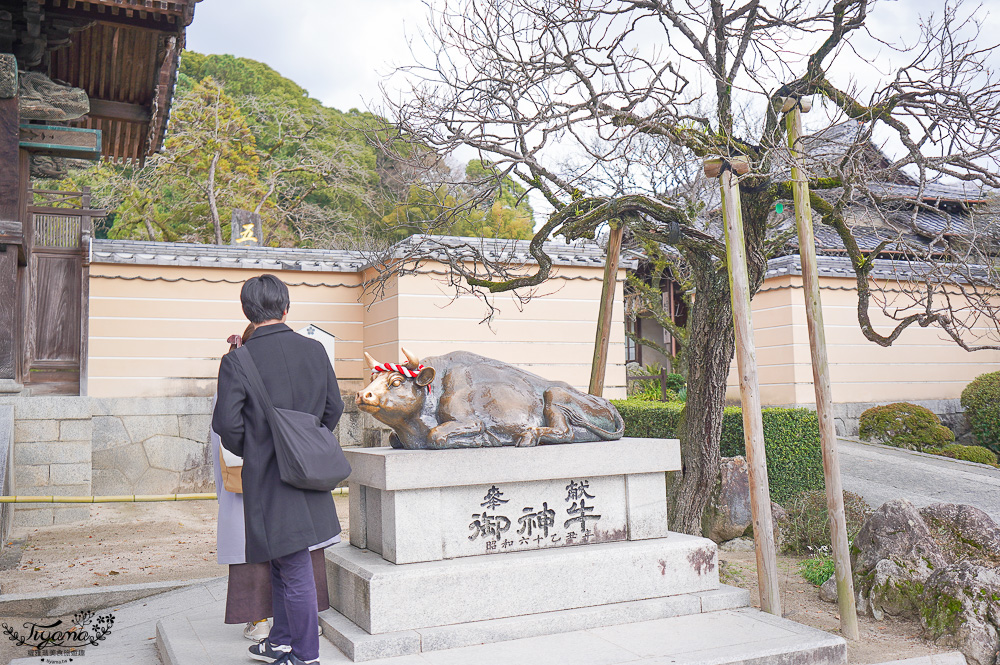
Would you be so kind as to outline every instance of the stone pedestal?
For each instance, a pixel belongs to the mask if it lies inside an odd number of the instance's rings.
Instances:
[[[621,541],[667,537],[665,471],[680,469],[679,448],[675,440],[649,439],[625,439],[621,441],[555,445],[527,448],[502,448],[412,451],[375,448],[347,452],[353,470],[350,480],[350,544],[380,554],[387,561],[398,564]]]
[[[376,448],[345,451],[353,469],[350,484],[350,541],[326,550],[332,609],[320,616],[332,641],[355,661],[561,631],[742,606],[749,600],[745,592],[719,586],[716,547],[710,540],[667,532],[665,472],[680,469],[679,443],[672,439],[625,439],[617,441],[516,448],[416,451]]]

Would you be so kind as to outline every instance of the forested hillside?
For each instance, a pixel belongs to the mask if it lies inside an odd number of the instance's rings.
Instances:
[[[348,247],[397,240],[420,231],[447,210],[448,224],[435,233],[510,238],[531,238],[533,215],[520,185],[491,171],[488,164],[477,161],[462,166],[448,165],[431,152],[415,154],[408,164],[383,158],[377,144],[388,139],[389,131],[381,117],[355,109],[345,112],[324,106],[307,91],[263,63],[227,55],[207,55],[185,50],[182,58],[164,150],[141,166],[104,163],[72,173],[57,186],[65,190],[90,185],[98,204],[111,212],[102,228],[96,230],[100,237],[219,243],[228,243],[233,208],[258,212],[263,220],[264,244],[275,246]],[[425,170],[452,171],[452,186],[431,189],[421,186]]]

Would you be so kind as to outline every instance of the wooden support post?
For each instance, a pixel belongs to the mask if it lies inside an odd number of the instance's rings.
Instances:
[[[833,405],[819,285],[819,281],[808,184],[799,165],[800,154],[797,142],[802,133],[800,105],[797,100],[785,118],[793,165],[791,174],[800,253],[808,329],[811,351],[816,407],[820,431],[828,510],[842,633],[848,640],[859,640],[859,630],[846,524],[845,511],[834,421]]]
[[[721,167],[720,186],[722,195],[725,236],[740,388],[746,452],[748,460],[751,506],[761,609],[774,615],[781,616],[776,554],[766,461],[758,377],[751,317],[749,284],[739,188],[732,165],[727,162]]]
[[[20,393],[22,386],[17,382],[19,366],[21,360],[18,312],[18,271],[19,255],[23,257],[24,229],[23,208],[27,185],[26,180],[27,174],[19,148],[19,110],[16,92],[16,61],[7,53],[0,60],[0,81],[13,82],[13,86],[6,86],[0,93],[0,394]]]
[[[624,225],[621,221],[611,222],[611,232],[609,238],[595,344],[589,388],[589,393],[598,396],[603,395],[612,318],[617,282],[617,278]]]

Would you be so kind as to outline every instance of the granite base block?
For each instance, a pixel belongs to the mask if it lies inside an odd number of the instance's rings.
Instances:
[[[587,607],[714,590],[719,587],[716,545],[707,539],[672,533],[669,538],[619,542],[399,565],[388,562],[378,554],[343,543],[326,549],[331,606],[370,634],[383,633]]]
[[[371,635],[333,609],[319,614],[325,636],[350,658],[357,662],[498,642],[695,614],[703,612],[741,608],[749,605],[749,593],[745,590],[724,585],[718,590],[552,612]]]
[[[617,441],[523,448],[495,448],[419,451],[378,448],[345,451],[353,469],[350,484],[351,544],[380,554],[392,563],[401,564],[571,546],[580,544],[664,538],[668,532],[665,472],[680,469],[678,440],[627,438]]]

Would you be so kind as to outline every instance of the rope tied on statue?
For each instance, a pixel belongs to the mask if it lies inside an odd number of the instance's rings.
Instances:
[[[425,367],[423,364],[418,365],[415,370],[410,368],[404,364],[396,364],[384,362],[375,364],[372,368],[372,379],[376,373],[387,372],[396,372],[408,378],[416,378]],[[431,391],[431,386],[429,383],[426,387],[429,394]]]

